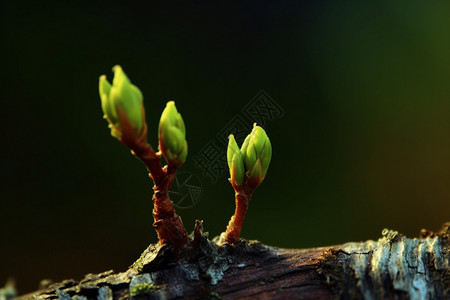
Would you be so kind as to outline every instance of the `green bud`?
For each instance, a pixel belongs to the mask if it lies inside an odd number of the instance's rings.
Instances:
[[[243,184],[245,172],[243,158],[240,150],[233,136],[232,133],[229,137],[229,142],[227,150],[227,160],[230,172],[231,182],[234,185],[240,186]]]
[[[231,170],[232,166],[232,159],[237,149],[238,151],[239,149],[239,148],[237,144],[233,135],[234,134],[230,134],[228,138],[229,138],[229,141],[227,151],[227,160],[229,169]]]
[[[143,96],[140,90],[130,82],[128,78],[120,66],[117,65],[113,67],[114,75],[113,84],[111,85],[107,80],[105,75],[100,76],[99,81],[99,91],[104,117],[108,122],[111,129],[111,134],[116,138],[121,139],[122,135],[126,134],[129,139],[140,135],[145,124],[145,113],[143,103]]]
[[[118,120],[117,115],[113,117],[113,111],[110,106],[111,104],[108,100],[109,95],[111,88],[111,84],[107,81],[106,76],[107,75],[101,75],[99,79],[99,92],[101,100],[101,104],[104,115],[105,118],[109,118],[110,120],[114,120],[114,122],[118,122]]]
[[[249,178],[260,178],[262,173],[262,168],[260,160],[258,159],[253,166],[253,168],[247,172],[249,172]]]
[[[179,161],[184,163],[186,160],[188,152],[188,147],[186,139],[184,142],[183,149],[179,155],[178,154],[178,159]]]
[[[245,162],[246,153],[248,146],[249,141],[251,137],[251,134],[249,134],[245,139],[241,147],[241,153],[243,157],[243,158]]]
[[[244,155],[243,154],[245,164],[246,172],[249,179],[254,179],[259,184],[263,181],[266,175],[270,162],[272,154],[272,149],[270,141],[264,129],[256,125],[255,123],[252,131],[246,139],[241,149],[243,151]]]
[[[187,155],[187,143],[185,139],[185,127],[184,122],[177,110],[174,101],[169,101],[161,116],[159,127],[159,148],[165,158],[169,162],[176,164],[182,164],[185,162]]]

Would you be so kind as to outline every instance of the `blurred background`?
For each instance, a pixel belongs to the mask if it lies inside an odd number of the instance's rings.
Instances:
[[[97,85],[99,75],[105,74],[112,80],[112,65],[121,64],[131,79],[144,93],[150,143],[156,146],[159,117],[167,101],[174,100],[186,123],[190,154],[181,171],[193,174],[202,193],[195,206],[177,210],[190,233],[196,218],[202,220],[211,237],[222,233],[234,209],[234,193],[225,173],[213,181],[194,163],[194,157],[222,132],[262,90],[284,111],[264,124],[273,146],[273,157],[266,179],[254,194],[242,232],[243,237],[279,247],[305,248],[378,238],[385,227],[416,237],[422,227],[437,231],[450,217],[450,2],[431,3],[378,1],[372,3],[325,1],[291,1],[222,4],[200,1],[175,5],[132,1],[103,4],[81,4],[77,1],[38,1],[29,3],[6,1],[1,4],[1,85],[0,108],[2,127],[0,202],[0,287],[10,277],[15,279],[20,294],[36,290],[41,279],[81,279],[84,274],[109,270],[124,271],[149,244],[157,241],[152,225],[152,184],[143,165],[122,145],[111,137],[101,111]]]

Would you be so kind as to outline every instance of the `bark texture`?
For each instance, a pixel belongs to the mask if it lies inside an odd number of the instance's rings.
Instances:
[[[218,245],[200,232],[201,225],[197,222],[196,231],[190,241],[180,251],[174,251],[170,246],[150,245],[136,262],[126,272],[116,273],[111,270],[100,274],[89,274],[81,281],[69,280],[54,284],[33,293],[19,297],[19,299],[154,299],[450,299],[450,260],[449,223],[445,224],[443,229],[438,233],[423,231],[421,238],[409,239],[394,231],[384,230],[381,238],[377,241],[369,241],[328,247],[308,249],[283,249],[266,246],[256,241],[241,241],[236,246]]]

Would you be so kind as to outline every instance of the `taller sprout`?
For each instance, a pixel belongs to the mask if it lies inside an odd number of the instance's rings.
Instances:
[[[147,125],[145,121],[145,111],[143,103],[143,96],[139,88],[132,84],[120,66],[113,67],[114,77],[111,85],[107,80],[105,75],[100,76],[99,83],[99,91],[104,118],[108,121],[111,135],[130,148],[132,153],[144,162],[154,182],[154,193],[153,197],[154,207],[153,211],[154,221],[153,225],[157,232],[160,244],[169,244],[177,248],[183,246],[189,239],[181,219],[176,213],[168,195],[169,190],[174,178],[176,169],[184,163],[187,155],[187,143],[185,139],[185,127],[181,116],[178,112],[173,101],[168,102],[167,106],[162,115],[159,128],[160,136],[159,147],[169,166],[161,167],[161,154],[155,152],[152,146],[147,141]]]

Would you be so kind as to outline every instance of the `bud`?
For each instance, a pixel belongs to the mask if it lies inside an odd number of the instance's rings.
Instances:
[[[264,179],[266,175],[270,162],[272,153],[272,149],[270,141],[264,129],[256,125],[255,123],[252,131],[246,138],[242,146],[241,151],[245,165],[246,173],[248,179],[255,182],[256,186],[260,184]]]
[[[227,158],[230,174],[230,180],[233,186],[240,186],[243,184],[245,172],[244,163],[241,152],[237,144],[233,135],[231,134],[229,137],[229,142],[227,150]]]
[[[172,164],[181,165],[186,161],[188,146],[185,137],[185,127],[184,122],[177,110],[174,101],[169,101],[161,116],[159,127],[159,148],[166,160]]]
[[[111,85],[107,80],[105,75],[100,76],[99,81],[99,90],[104,118],[108,121],[112,136],[116,137],[120,140],[124,134],[129,138],[134,138],[140,135],[145,125],[145,112],[143,104],[143,96],[140,90],[130,82],[128,78],[120,66],[117,65],[113,67],[114,75],[113,84]]]

